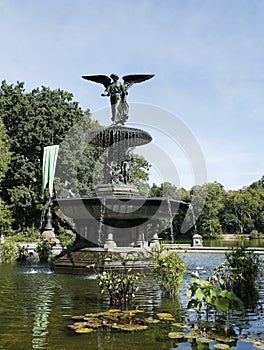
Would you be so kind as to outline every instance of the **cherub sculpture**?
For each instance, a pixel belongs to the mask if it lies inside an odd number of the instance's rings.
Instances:
[[[124,125],[128,117],[129,106],[126,100],[126,96],[128,93],[128,89],[135,83],[139,83],[152,78],[155,74],[135,74],[123,76],[123,82],[120,82],[117,74],[111,74],[110,77],[103,75],[94,75],[82,76],[83,79],[89,80],[94,82],[103,84],[106,90],[100,96],[110,96],[111,109],[112,113],[112,121],[114,125],[120,124]]]

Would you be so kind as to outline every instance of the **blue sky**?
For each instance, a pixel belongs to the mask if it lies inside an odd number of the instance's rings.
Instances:
[[[0,79],[12,83],[24,80],[26,91],[43,85],[70,91],[83,109],[90,108],[92,112],[108,106],[108,100],[99,96],[103,87],[80,79],[83,74],[109,74],[116,71],[120,76],[132,73],[155,73],[154,79],[131,88],[128,101],[158,106],[179,118],[190,131],[199,144],[206,162],[208,182],[218,181],[227,189],[238,189],[260,179],[264,172],[263,148],[264,116],[264,1],[258,0],[148,0],[119,1],[65,0],[0,0],[0,51]],[[194,184],[193,173],[182,165],[184,161],[175,149],[175,166],[179,168],[181,186],[188,188]],[[166,151],[174,158],[174,149],[164,137],[159,142]]]

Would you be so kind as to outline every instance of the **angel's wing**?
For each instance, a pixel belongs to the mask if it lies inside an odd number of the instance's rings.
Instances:
[[[111,82],[111,78],[105,75],[88,75],[86,76],[82,76],[83,79],[89,80],[94,82],[103,84],[105,88],[107,88]]]
[[[129,75],[123,76],[123,80],[125,85],[128,89],[130,87],[135,83],[139,83],[152,78],[153,76],[154,78],[154,74],[133,74]]]

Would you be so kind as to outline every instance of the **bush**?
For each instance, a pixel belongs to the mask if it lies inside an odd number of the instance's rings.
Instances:
[[[0,197],[0,230],[1,234],[5,234],[7,236],[11,235],[14,233],[12,229],[12,224],[14,221],[13,217],[12,219],[12,213],[10,205],[9,207]]]
[[[135,294],[139,287],[138,284],[140,279],[143,275],[139,273],[132,273],[132,270],[126,268],[126,263],[129,261],[136,261],[137,259],[130,257],[128,253],[128,256],[121,261],[123,268],[122,270],[113,270],[105,271],[98,273],[95,269],[96,277],[99,281],[99,285],[102,294],[107,293],[109,297],[111,305],[115,305],[130,304],[134,300]],[[105,259],[105,262],[111,262],[113,258],[109,257]],[[94,264],[87,266],[87,268],[95,268]]]
[[[225,289],[233,291],[243,301],[247,303],[253,302],[257,298],[258,294],[257,287],[258,280],[260,276],[263,271],[263,262],[257,254],[250,250],[246,250],[245,247],[239,247],[235,248],[232,248],[231,251],[225,254],[227,261],[220,265],[216,270],[216,274],[218,277],[221,287]]]
[[[59,227],[59,229],[56,235],[63,247],[68,247],[72,246],[76,238],[76,235],[72,230],[68,229],[64,229],[63,227]]]
[[[160,286],[163,293],[167,296],[173,298],[177,297],[179,292],[180,285],[182,281],[185,271],[185,266],[184,262],[180,259],[178,254],[175,252],[169,252],[159,249],[154,249],[151,254],[152,260],[154,264],[153,272],[156,279]]]
[[[252,230],[249,234],[249,238],[252,239],[257,239],[261,237],[261,233],[256,230]]]
[[[12,237],[6,237],[4,241],[0,245],[0,263],[2,263],[7,264],[15,261],[17,257],[18,253],[18,246],[14,238]]]
[[[36,248],[36,251],[39,257],[39,261],[44,264],[48,262],[50,254],[51,254],[52,246],[49,242],[45,240],[41,240],[38,244]]]

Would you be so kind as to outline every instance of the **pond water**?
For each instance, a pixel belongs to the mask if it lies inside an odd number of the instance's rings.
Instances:
[[[101,295],[96,282],[92,276],[86,275],[70,275],[56,274],[50,271],[49,267],[37,265],[16,265],[10,266],[0,265],[0,349],[9,350],[47,349],[81,350],[87,349],[92,350],[119,350],[123,349],[130,350],[140,350],[199,349],[201,348],[187,342],[178,342],[167,337],[171,325],[154,325],[147,330],[133,333],[122,333],[101,329],[95,333],[80,335],[75,334],[66,326],[73,323],[71,317],[75,315],[81,315],[86,313],[103,311],[109,309],[108,300]],[[175,317],[177,322],[188,322],[193,317],[186,309],[187,299],[185,295],[186,285],[188,278],[186,273],[181,289],[179,301],[172,301],[163,297],[159,288],[152,277],[148,275],[144,280],[133,307],[138,307],[145,310],[147,315],[152,316],[158,312],[171,312]],[[242,335],[264,340],[264,281],[262,279],[260,289],[260,298],[254,309],[246,312],[243,317],[237,316],[230,320],[236,332]],[[225,259],[223,254],[185,254],[183,258],[187,265],[187,272],[198,271],[203,275],[207,275],[214,267],[219,265]],[[234,349],[254,349],[252,343],[246,343],[238,341]]]
[[[243,246],[246,247],[250,247],[263,248],[264,246],[264,239],[252,239],[224,240],[205,240],[207,239],[203,240],[203,245],[207,247],[235,247],[239,246],[239,247]]]

